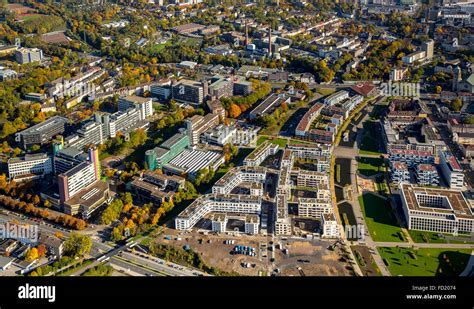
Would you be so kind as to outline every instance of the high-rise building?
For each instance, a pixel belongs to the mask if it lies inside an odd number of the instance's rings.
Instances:
[[[187,133],[189,137],[191,145],[199,144],[201,134],[202,134],[206,131],[215,127],[219,124],[219,115],[211,113],[204,116],[196,115],[185,121]]]
[[[16,61],[20,64],[24,64],[36,62],[41,61],[43,58],[43,51],[37,48],[20,48],[15,51],[15,57]]]
[[[430,40],[423,42],[421,48],[424,52],[425,50],[425,57],[428,59],[432,59],[434,55],[434,40],[430,39]]]
[[[153,115],[153,107],[151,98],[146,98],[133,95],[131,96],[121,97],[119,100],[118,107],[119,111],[126,111],[131,108],[136,108],[139,112],[139,119],[144,120],[148,117]]]
[[[200,105],[203,103],[205,98],[208,94],[208,87],[207,82],[201,82],[190,80],[183,79],[173,85],[172,86],[172,98],[177,101],[194,105]]]

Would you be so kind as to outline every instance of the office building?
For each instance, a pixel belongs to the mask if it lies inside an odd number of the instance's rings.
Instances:
[[[474,217],[470,203],[465,198],[462,192],[455,190],[418,187],[403,183],[400,187],[402,204],[406,220],[408,223],[408,229],[450,234],[465,233],[470,234],[474,232]]]
[[[139,112],[139,120],[142,121],[149,117],[153,115],[154,111],[153,109],[152,98],[146,98],[133,95],[129,96],[119,98],[118,107],[119,111],[126,111],[131,108],[136,108]]]
[[[65,131],[66,125],[68,122],[67,118],[59,116],[54,116],[44,121],[15,134],[15,141],[22,144],[23,148],[37,144],[37,145],[41,145],[48,142],[56,135],[61,134]]]
[[[207,82],[201,82],[190,80],[183,79],[178,82],[172,85],[172,98],[177,101],[180,102],[198,106],[202,104],[205,98],[208,94],[208,87]]]

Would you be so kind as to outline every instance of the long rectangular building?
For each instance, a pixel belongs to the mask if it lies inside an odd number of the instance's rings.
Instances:
[[[68,122],[67,118],[59,116],[54,116],[44,121],[15,134],[15,141],[22,144],[23,148],[36,144],[41,145],[49,141],[56,135],[64,133],[66,126]]]

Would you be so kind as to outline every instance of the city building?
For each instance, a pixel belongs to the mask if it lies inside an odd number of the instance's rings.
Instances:
[[[39,62],[43,60],[43,52],[41,49],[35,48],[27,48],[21,47],[23,48],[18,48],[15,52],[15,57],[16,61],[20,64],[26,64],[30,63]]]
[[[120,97],[118,104],[118,111],[126,111],[131,108],[136,108],[139,112],[139,120],[142,121],[149,117],[153,115],[154,112],[151,98],[146,98],[133,95],[132,96]]]
[[[187,134],[188,134],[191,145],[195,145],[199,143],[201,134],[202,134],[206,131],[215,127],[219,124],[219,114],[210,113],[203,116],[199,115],[195,115],[190,118],[185,120]]]
[[[260,215],[261,211],[261,198],[259,197],[233,194],[226,195],[214,194],[207,194],[197,198],[183,211],[175,218],[175,228],[179,230],[189,230],[197,223],[208,214],[212,212],[246,214],[253,214]]]
[[[40,178],[44,176],[53,172],[53,166],[51,157],[44,153],[40,153],[38,154],[27,154],[22,157],[12,158],[8,160],[8,171],[9,179],[17,181],[31,179]]]
[[[334,213],[324,213],[321,215],[322,231],[322,235],[320,235],[324,238],[339,238],[340,236],[339,226],[335,217]]]
[[[222,177],[216,182],[212,188],[212,193],[221,194],[229,194],[238,186],[244,182],[257,183],[264,183],[266,178],[267,172],[266,168],[261,167],[257,166],[253,167],[249,166],[242,167],[236,167],[231,169]]]
[[[276,198],[276,207],[274,225],[274,229],[275,235],[291,235],[292,233],[291,224],[291,220],[288,215],[288,208],[287,197],[283,194],[277,194],[275,200]]]
[[[339,103],[343,101],[344,100],[349,98],[349,92],[344,90],[342,90],[337,92],[323,99],[324,104],[331,106]]]
[[[401,162],[397,161],[390,161],[390,177],[392,182],[396,183],[409,182],[410,180],[410,174],[406,163]]]
[[[464,175],[463,170],[461,166],[457,160],[451,153],[447,152],[441,152],[440,157],[440,162],[439,164],[443,177],[447,183],[450,189],[458,190],[462,190],[464,187]]]
[[[295,135],[301,137],[305,137],[307,134],[311,124],[320,114],[322,109],[323,109],[324,105],[319,103],[315,103],[305,114],[300,121],[297,126],[295,130]]]
[[[227,215],[224,213],[214,213],[213,215],[212,213],[211,220],[212,230],[213,232],[222,233],[226,231],[226,227],[228,220]]]
[[[439,176],[436,168],[434,165],[426,164],[419,164],[416,168],[415,175],[417,182],[420,185],[433,186],[438,186],[439,184]]]
[[[441,189],[422,187],[418,187],[407,184],[401,184],[400,188],[402,204],[405,217],[408,224],[408,229],[451,234],[465,233],[470,234],[474,232],[474,217],[470,203],[465,198],[462,192],[457,190]]]
[[[298,198],[298,216],[305,217],[320,219],[322,214],[328,213],[332,213],[333,209],[329,193],[329,190],[325,189],[322,193],[319,189],[317,193],[319,195],[315,198]]]
[[[64,133],[66,126],[68,122],[67,118],[59,116],[54,116],[44,121],[15,134],[15,141],[22,144],[23,148],[27,148],[28,147],[36,144],[41,145],[50,141],[55,135]]]
[[[243,165],[246,166],[259,166],[268,156],[276,154],[279,148],[278,145],[272,144],[272,143],[268,141],[264,141],[264,142],[255,148],[244,160]]]

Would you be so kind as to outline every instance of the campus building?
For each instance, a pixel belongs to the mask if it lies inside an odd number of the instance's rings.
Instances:
[[[52,173],[53,169],[51,157],[44,153],[40,153],[38,154],[27,154],[23,157],[13,158],[9,159],[7,164],[8,166],[8,171],[9,179],[17,181],[22,180],[32,179],[39,178]]]
[[[194,115],[189,119],[185,120],[187,134],[188,134],[191,145],[195,145],[199,143],[201,134],[202,134],[206,131],[215,127],[219,124],[219,114],[210,113],[204,116]]]
[[[41,49],[35,48],[25,48],[24,47],[17,49],[15,52],[15,60],[20,64],[26,64],[31,63],[38,62],[43,60],[43,52]]]
[[[177,101],[180,102],[198,106],[202,104],[205,98],[208,94],[208,87],[207,82],[201,82],[190,80],[183,79],[178,82],[172,85],[171,91],[172,93],[172,98]]]
[[[44,121],[15,134],[15,141],[22,144],[23,148],[27,148],[29,146],[37,144],[37,145],[41,145],[50,141],[56,134],[61,134],[65,131],[66,125],[68,122],[67,118],[59,116],[54,116]]]
[[[145,153],[145,161],[148,166],[149,170],[161,169],[162,167],[173,159],[186,149],[190,144],[189,136],[185,133],[177,133],[167,140],[163,142],[160,146],[153,149],[147,150]]]
[[[418,165],[415,172],[415,176],[418,184],[422,185],[433,186],[438,186],[439,184],[439,176],[436,167],[433,165],[425,164],[421,164],[419,165]]]
[[[152,98],[147,98],[131,95],[132,96],[120,97],[118,104],[118,110],[125,111],[131,108],[136,108],[139,112],[139,120],[142,121],[149,117],[153,115],[154,109],[153,111]]]

